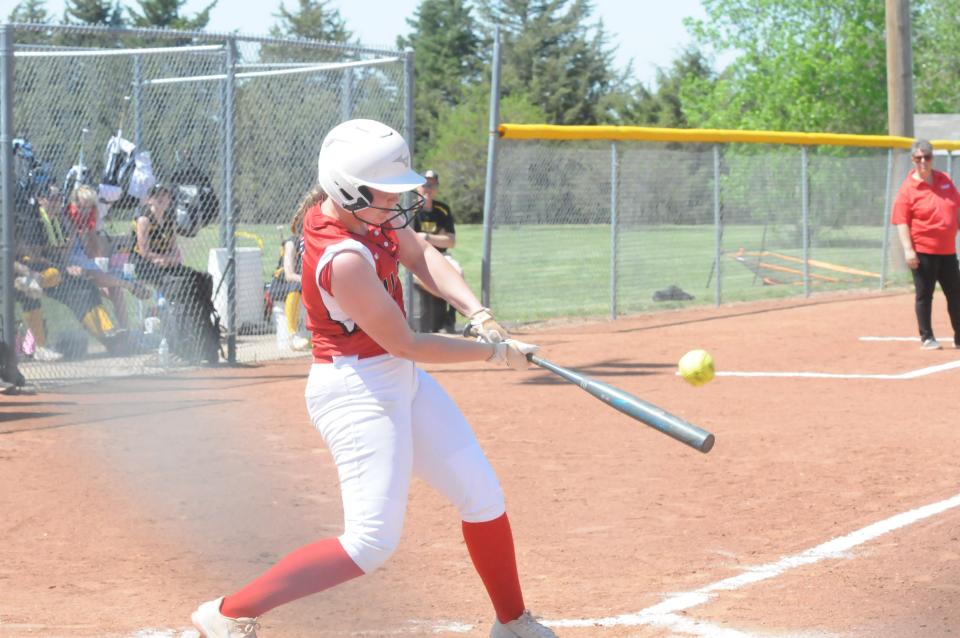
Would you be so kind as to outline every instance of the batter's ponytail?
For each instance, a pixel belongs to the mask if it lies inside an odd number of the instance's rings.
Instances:
[[[290,224],[291,232],[298,236],[302,231],[303,219],[307,211],[316,205],[323,202],[326,198],[326,194],[320,186],[316,186],[308,193],[301,202]]]

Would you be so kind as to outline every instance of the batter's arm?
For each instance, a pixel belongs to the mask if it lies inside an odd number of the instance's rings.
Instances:
[[[388,352],[394,356],[427,363],[447,363],[488,360],[496,353],[493,344],[432,334],[417,333],[411,330],[400,308],[384,287],[370,263],[357,252],[345,251],[336,255],[330,262],[332,294],[342,309],[359,327]]]
[[[482,309],[482,305],[463,278],[443,256],[431,245],[407,227],[398,231],[399,245],[399,258],[404,267],[417,276],[427,289],[446,300],[465,316],[471,316]]]

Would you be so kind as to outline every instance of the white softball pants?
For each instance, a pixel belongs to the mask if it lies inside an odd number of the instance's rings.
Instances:
[[[389,558],[400,542],[411,475],[420,477],[455,505],[465,522],[485,522],[501,516],[506,509],[499,482],[462,413],[435,380],[409,360],[383,355],[371,358],[339,357],[329,364],[314,363],[304,392],[310,417],[332,453],[339,475],[345,521],[344,533],[338,538],[348,554],[365,573],[373,572]]]

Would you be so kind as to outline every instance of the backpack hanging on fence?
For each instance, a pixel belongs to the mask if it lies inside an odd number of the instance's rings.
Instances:
[[[122,197],[135,166],[136,146],[131,142],[117,135],[110,138],[106,147],[104,168],[98,191],[99,198],[108,203],[115,203]]]

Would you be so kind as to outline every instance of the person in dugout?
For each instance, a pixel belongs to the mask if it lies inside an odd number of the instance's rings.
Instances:
[[[455,223],[449,205],[434,198],[439,188],[439,175],[435,170],[430,169],[424,172],[425,183],[416,190],[424,199],[423,208],[414,219],[413,228],[416,233],[440,252],[459,274],[463,275],[463,270],[459,263],[446,252],[456,246]],[[437,332],[441,330],[451,333],[455,332],[456,309],[426,289],[422,282],[415,278],[417,294],[421,295],[421,319],[419,329],[423,332]]]
[[[108,352],[115,353],[123,350],[122,340],[117,338],[112,320],[104,305],[98,285],[85,276],[81,267],[66,264],[70,243],[69,235],[60,224],[59,213],[62,202],[60,190],[54,185],[46,183],[36,197],[36,205],[23,212],[17,231],[17,242],[15,252],[16,300],[21,303],[23,320],[37,343],[34,359],[50,361],[59,359],[62,354],[47,346],[46,328],[42,310],[41,298],[45,296],[58,302],[70,309],[89,334],[102,343]],[[135,291],[142,295],[140,288]]]
[[[317,203],[317,194],[312,190],[302,202],[290,223],[291,235],[283,239],[277,266],[270,284],[269,294],[271,304],[279,304],[283,308],[286,321],[287,340],[291,350],[302,351],[310,349],[310,340],[298,335],[302,292],[301,280],[303,249],[303,219],[308,209]]]

